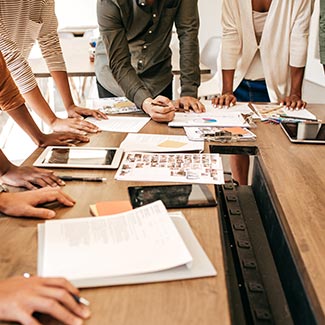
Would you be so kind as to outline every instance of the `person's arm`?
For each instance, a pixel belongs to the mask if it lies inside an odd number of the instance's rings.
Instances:
[[[180,59],[180,68],[181,90],[181,97],[186,96],[197,98],[197,93],[200,82],[200,70],[198,34],[199,24],[199,17],[197,4],[197,0],[184,0],[181,1],[176,13],[175,22],[176,29],[179,41]]]
[[[68,79],[67,71],[51,71],[51,75],[54,80],[58,90],[62,98],[64,106],[66,109],[69,117],[76,118],[87,116],[92,116],[98,119],[109,119],[106,115],[98,110],[85,108],[75,105],[72,96]],[[91,132],[97,132],[98,128],[93,124],[89,123],[83,129],[84,131]]]
[[[41,147],[45,147],[50,145],[55,146],[62,146],[70,145],[75,142],[89,142],[89,138],[85,135],[68,132],[61,133],[57,133],[45,134],[40,131],[35,122],[28,111],[24,104],[16,109],[8,111],[7,112],[15,121],[31,138],[37,145]]]
[[[215,105],[226,106],[228,107],[236,104],[236,98],[233,94],[233,86],[235,70],[237,66],[237,63],[240,57],[241,47],[241,42],[240,42],[237,24],[239,23],[235,13],[238,10],[236,9],[237,5],[235,1],[230,0],[223,2],[222,11],[222,24],[223,32],[222,37],[221,58],[222,80],[222,94],[211,101]]]
[[[34,313],[38,312],[50,315],[64,324],[74,325],[77,324],[82,324],[82,321],[90,317],[90,312],[89,308],[76,302],[72,295],[79,295],[79,291],[73,285],[63,278],[43,278],[34,276],[27,278],[21,277],[14,277],[0,281],[0,320],[8,322],[17,322],[22,324],[41,325],[34,317]]]
[[[176,27],[180,45],[180,68],[181,90],[181,97],[175,101],[175,106],[187,110],[192,109],[196,112],[205,112],[205,107],[197,98],[198,88],[200,84],[200,72],[199,49],[198,37],[199,21],[199,16],[198,12],[197,1],[189,0],[180,1],[180,5],[177,11],[175,19],[175,25]]]
[[[142,105],[145,99],[153,97],[151,93],[144,84],[137,74],[131,63],[131,57],[126,36],[125,28],[123,24],[119,9],[113,1],[97,1],[97,14],[99,27],[101,35],[108,57],[112,73],[118,84],[124,92],[127,97],[139,107],[142,108]]]
[[[296,108],[298,109],[306,107],[307,103],[302,98],[302,85],[304,76],[304,72],[307,59],[309,32],[310,22],[313,11],[314,4],[314,0],[303,0],[295,2],[293,9],[293,24],[290,37],[290,56],[289,61],[291,77],[291,86],[289,96],[280,101],[281,103],[292,109]]]
[[[11,163],[3,153],[0,149],[0,181],[5,184],[13,186],[21,187],[25,187],[31,190],[36,189],[36,185],[41,187],[52,186],[52,187],[65,184],[61,179],[54,175],[53,171],[49,170],[42,169],[34,167],[21,166],[19,167]]]
[[[8,68],[12,77],[15,81],[20,91],[29,105],[40,117],[48,125],[55,131],[69,131],[81,134],[85,134],[84,128],[92,129],[94,131],[98,131],[98,128],[92,124],[82,120],[74,119],[58,119],[47,103],[38,87],[37,82],[26,58],[24,58],[17,45],[8,35],[9,34],[3,22],[3,18],[0,16],[0,49],[6,62]]]
[[[291,84],[290,95],[285,98],[281,101],[281,104],[286,106],[292,109],[296,108],[298,109],[305,108],[307,104],[306,102],[302,100],[302,87],[304,76],[305,67],[300,68],[294,67],[290,67],[291,79]]]
[[[47,208],[39,207],[39,205],[50,202],[58,201],[60,203],[66,206],[71,207],[76,203],[71,197],[66,194],[58,187],[45,187],[43,188],[29,191],[12,193],[8,192],[4,192],[0,193],[0,212],[1,212],[9,216],[20,217],[33,217],[45,219],[50,219],[55,217],[56,213],[52,210]]]

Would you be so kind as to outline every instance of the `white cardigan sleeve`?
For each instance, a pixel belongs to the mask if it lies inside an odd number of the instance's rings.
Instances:
[[[236,69],[237,64],[239,59],[240,59],[242,46],[241,42],[240,31],[240,17],[238,13],[238,7],[237,0],[224,0],[222,7],[222,29],[223,27],[222,36],[221,63],[221,68],[225,70],[231,70]]]
[[[294,9],[294,13],[292,16],[292,30],[290,40],[290,66],[295,67],[303,67],[306,65],[308,45],[309,30],[310,22],[313,10],[314,4],[314,0],[302,0],[300,1],[295,1]]]

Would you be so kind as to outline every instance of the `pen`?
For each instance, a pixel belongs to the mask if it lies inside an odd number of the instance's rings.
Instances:
[[[99,182],[103,182],[107,180],[107,179],[102,177],[98,177],[80,176],[68,176],[64,175],[62,176],[58,176],[61,180],[66,181],[88,181]]]
[[[77,303],[82,304],[86,306],[89,306],[90,304],[90,302],[86,299],[75,294],[71,294],[74,299]]]

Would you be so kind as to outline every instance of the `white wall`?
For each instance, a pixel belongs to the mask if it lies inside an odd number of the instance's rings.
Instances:
[[[56,14],[58,18],[59,24],[59,29],[66,27],[77,26],[97,26],[96,4],[96,0],[55,0]]]
[[[209,38],[215,36],[221,36],[221,4],[222,0],[198,0],[199,9],[200,17],[200,25],[199,38],[200,44],[201,50]]]

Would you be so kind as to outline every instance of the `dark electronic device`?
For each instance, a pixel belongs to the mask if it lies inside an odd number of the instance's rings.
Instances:
[[[146,186],[128,187],[130,199],[133,208],[139,207],[161,199],[167,208],[182,208],[205,207],[216,206],[217,203],[207,185],[199,184],[183,184],[181,185]]]

